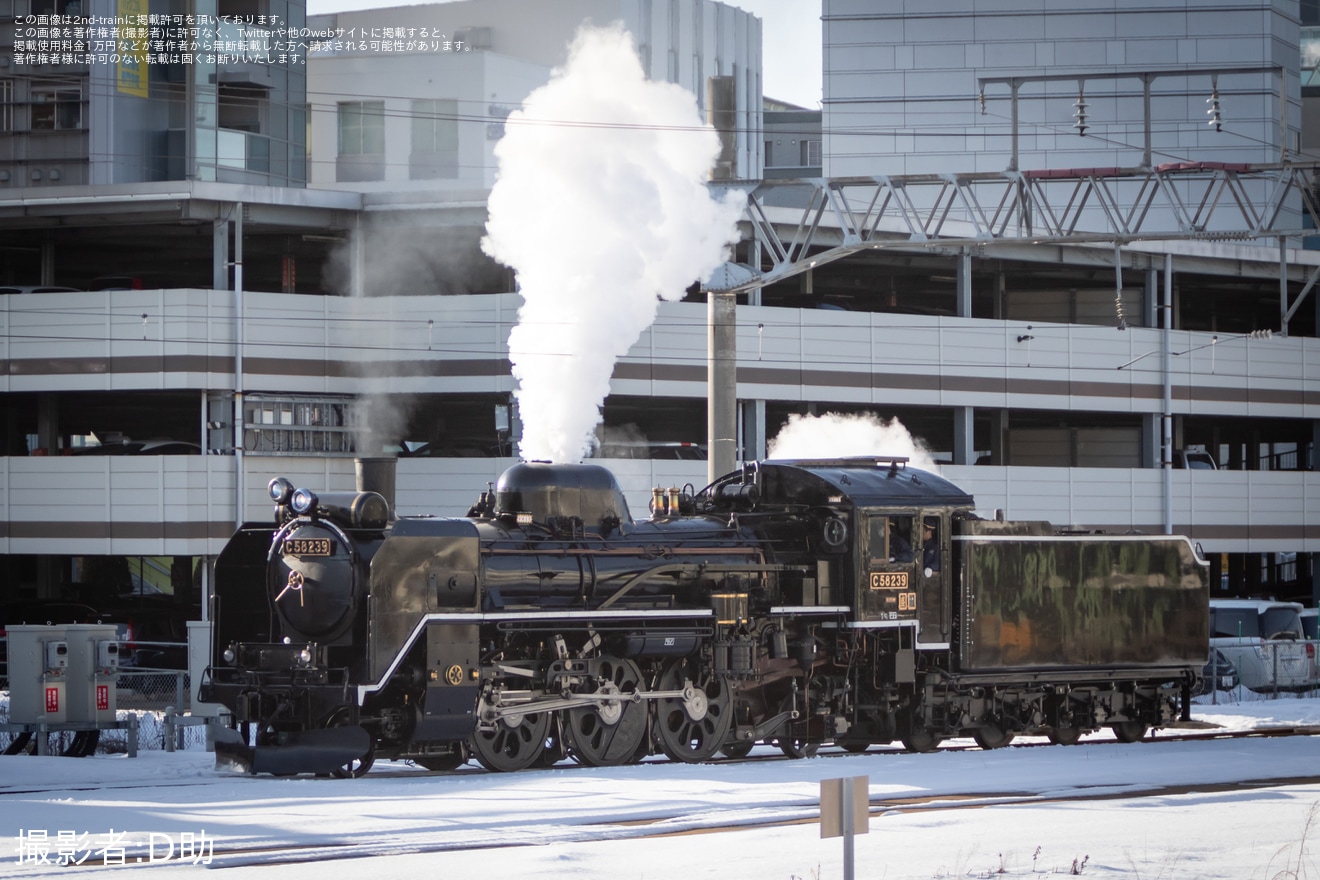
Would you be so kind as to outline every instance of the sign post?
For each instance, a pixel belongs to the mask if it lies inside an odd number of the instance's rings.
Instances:
[[[844,837],[844,880],[854,880],[854,835],[869,833],[869,776],[864,776],[822,780],[820,784],[820,812],[821,838]]]

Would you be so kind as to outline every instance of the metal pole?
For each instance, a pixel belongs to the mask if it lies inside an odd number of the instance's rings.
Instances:
[[[243,270],[243,203],[235,203],[235,246],[234,279],[235,334],[234,379],[234,449],[236,478],[235,493],[235,513],[236,527],[240,527],[244,521],[244,488],[245,478],[244,455],[244,404],[243,397],[244,375],[243,353],[244,345]]]
[[[1173,534],[1172,460],[1171,347],[1173,260],[1171,253],[1165,255],[1163,295],[1160,309],[1162,316],[1161,345],[1163,378],[1161,428],[1161,453],[1163,472],[1164,534]]]
[[[1019,171],[1019,143],[1018,139],[1019,117],[1018,92],[1021,82],[1013,79],[1010,83],[1011,93],[1011,156],[1008,171]]]
[[[1280,336],[1288,337],[1288,273],[1286,236],[1279,236],[1279,288]]]
[[[1151,101],[1151,77],[1147,73],[1141,76],[1143,87],[1144,129],[1144,142],[1142,167],[1148,169],[1152,167],[1152,124]]]
[[[736,293],[724,291],[709,291],[708,296],[708,483],[736,468],[737,443],[736,366]]]
[[[1279,116],[1280,132],[1280,156],[1279,161],[1283,163],[1288,161],[1288,133],[1287,92],[1287,78],[1285,68],[1278,67],[1280,112]]]
[[[854,777],[843,777],[842,782],[842,805],[841,813],[844,843],[843,850],[843,874],[844,880],[854,880],[854,813],[853,809],[854,789]]]

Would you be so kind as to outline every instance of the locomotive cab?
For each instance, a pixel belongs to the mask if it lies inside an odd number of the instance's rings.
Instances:
[[[856,607],[860,619],[877,624],[916,626],[918,644],[948,644],[950,626],[947,573],[950,569],[948,533],[950,520],[949,511],[935,508],[904,507],[864,509],[858,513],[864,524],[858,531],[861,542],[858,552],[862,567]]]

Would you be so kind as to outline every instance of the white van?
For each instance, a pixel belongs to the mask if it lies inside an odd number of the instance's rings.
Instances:
[[[1232,662],[1238,671],[1241,684],[1254,691],[1261,692],[1305,690],[1312,686],[1312,672],[1316,646],[1304,640],[1300,603],[1242,599],[1211,599],[1210,643]]]
[[[1300,613],[1303,629],[1303,636],[1307,641],[1312,655],[1312,688],[1320,686],[1320,608],[1304,608]]]

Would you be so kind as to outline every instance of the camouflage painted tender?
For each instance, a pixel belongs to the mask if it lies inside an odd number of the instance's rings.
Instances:
[[[1200,560],[1186,537],[1047,535],[1048,524],[964,522],[955,544],[963,559],[960,641],[963,672],[1010,669],[1053,669],[1087,666],[1200,666],[1208,654],[1208,565]]]

